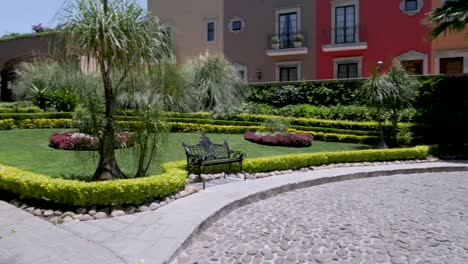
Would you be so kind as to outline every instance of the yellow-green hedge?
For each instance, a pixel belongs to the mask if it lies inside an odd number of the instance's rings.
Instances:
[[[25,198],[40,199],[56,203],[75,206],[86,206],[120,204],[141,204],[152,198],[163,198],[175,193],[185,186],[186,173],[186,161],[169,162],[162,165],[163,175],[133,179],[95,182],[84,182],[52,178],[0,164],[0,190],[6,190]],[[423,159],[429,155],[429,146],[419,146],[411,148],[376,150],[367,150],[336,152],[326,152],[277,156],[270,157],[246,159],[243,166],[245,171],[250,173],[294,169],[305,167],[347,162],[362,162]]]
[[[295,169],[312,166],[317,166],[338,163],[367,162],[401,160],[424,159],[429,155],[429,146],[418,146],[411,148],[388,149],[380,150],[362,150],[354,151],[332,152],[324,152],[300,154],[276,156],[261,158],[246,159],[243,166],[245,171],[253,173],[254,172],[264,172],[269,171]]]
[[[18,195],[22,198],[28,198],[44,200],[65,205],[80,206],[106,205],[117,204],[141,204],[147,201],[151,198],[163,198],[171,195],[179,191],[185,185],[186,173],[184,169],[185,165],[182,161],[163,164],[163,174],[161,175],[134,179],[92,182],[83,182],[71,180],[53,178],[38,174],[3,165],[0,165],[0,189],[6,190]]]
[[[9,130],[14,128],[15,127],[15,123],[13,119],[3,119],[5,120],[0,120],[0,130]]]
[[[19,121],[17,126],[20,128],[25,128],[29,129],[36,128],[73,128],[72,119],[25,119]]]

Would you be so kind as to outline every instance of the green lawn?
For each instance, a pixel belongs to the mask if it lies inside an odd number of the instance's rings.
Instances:
[[[59,177],[85,180],[90,178],[94,171],[97,160],[97,156],[94,152],[56,150],[48,147],[48,139],[51,134],[55,132],[63,132],[68,130],[52,129],[33,129],[29,130],[18,130],[0,131],[0,163],[6,165],[17,167],[25,170],[48,175],[52,177]],[[247,157],[259,157],[289,154],[306,153],[326,151],[338,151],[364,149],[370,147],[365,145],[325,142],[314,141],[312,147],[302,148],[272,147],[255,144],[244,140],[243,135],[237,134],[209,134],[210,139],[214,142],[222,142],[225,138],[233,149],[243,151],[247,153]],[[172,133],[169,137],[165,148],[163,157],[159,160],[155,161],[151,169],[151,174],[155,174],[159,173],[159,163],[164,162],[178,160],[185,160],[185,154],[182,147],[181,142],[184,141],[188,144],[195,144],[198,142],[200,135],[195,133]],[[133,174],[135,162],[132,157],[132,149],[117,150],[119,164],[125,173],[129,175]]]

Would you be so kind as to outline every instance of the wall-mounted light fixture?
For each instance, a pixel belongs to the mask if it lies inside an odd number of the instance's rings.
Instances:
[[[380,70],[381,70],[382,66],[383,66],[384,62],[379,60],[377,63],[377,69]]]
[[[261,80],[262,78],[262,71],[259,69],[257,69],[256,74],[258,80]]]

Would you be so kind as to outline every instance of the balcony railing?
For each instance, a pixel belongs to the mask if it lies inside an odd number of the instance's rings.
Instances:
[[[356,26],[345,27],[337,27],[327,28],[323,29],[322,34],[322,43],[324,46],[324,48],[337,46],[344,47],[363,46],[364,44],[367,48],[367,28],[362,25],[354,25]]]
[[[307,43],[306,44],[307,37],[305,33],[303,32],[292,32],[294,33],[276,34],[272,34],[267,36],[267,40],[268,46],[267,44],[268,49],[275,50],[282,49],[289,49],[305,47]],[[301,37],[302,35],[302,40],[300,41],[295,41],[298,40],[296,39]]]

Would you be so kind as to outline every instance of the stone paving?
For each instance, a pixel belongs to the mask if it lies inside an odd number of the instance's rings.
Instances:
[[[404,175],[356,180],[310,187],[282,194],[239,208],[217,221],[195,238],[192,242],[172,263],[345,263],[438,263],[457,264],[468,263],[468,172],[448,172],[443,173]]]

